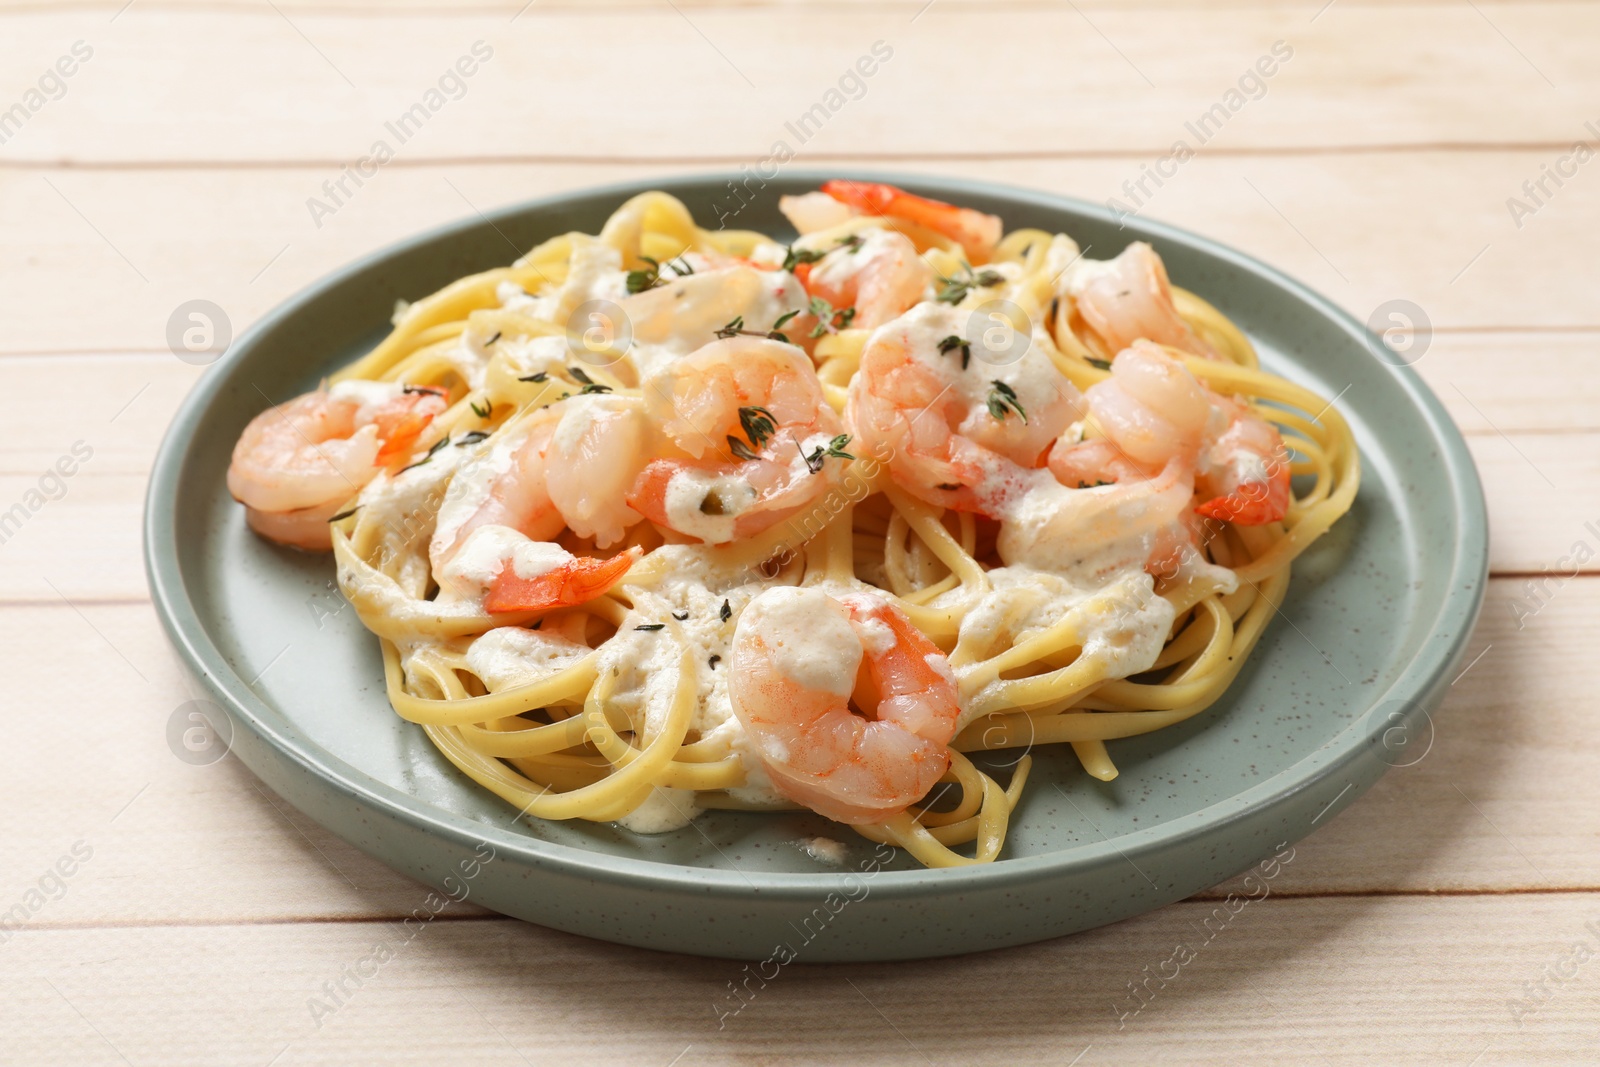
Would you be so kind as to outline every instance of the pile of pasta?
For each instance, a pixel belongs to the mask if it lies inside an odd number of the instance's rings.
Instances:
[[[991,862],[999,855],[1038,746],[1066,744],[1091,776],[1108,780],[1117,774],[1105,742],[1160,730],[1203,712],[1229,688],[1285,598],[1292,561],[1348,510],[1357,490],[1359,459],[1349,427],[1329,401],[1260,368],[1252,344],[1223,314],[1192,293],[1173,289],[1180,316],[1223,358],[1210,361],[1169,349],[1206,387],[1241,400],[1280,430],[1291,452],[1296,491],[1283,521],[1254,527],[1208,521],[1201,551],[1238,578],[1235,590],[1196,580],[1157,583],[1175,619],[1158,660],[1134,677],[1107,677],[1104,661],[1082,655],[1082,612],[997,651],[960,641],[965,614],[989,587],[994,543],[978,516],[935,508],[895,486],[884,463],[857,453],[839,491],[800,533],[788,522],[740,543],[692,548],[709,578],[702,581],[709,602],[724,601],[724,617],[767,585],[870,586],[950,656],[964,706],[943,785],[899,815],[854,829],[871,840],[892,843],[931,867]],[[382,647],[389,701],[462,772],[530,817],[619,821],[666,797],[682,808],[762,810],[794,806],[752,781],[751,761],[728,730],[695,729],[695,722],[720,667],[667,604],[667,587],[683,581],[684,539],[645,520],[604,553],[568,532],[559,543],[576,554],[597,556],[635,548],[641,556],[624,580],[596,599],[549,614],[437,610],[427,543],[451,467],[437,462],[438,472],[390,507],[351,507],[332,523],[340,585]],[[398,311],[392,334],[332,379],[402,382],[448,393],[441,445],[492,440],[526,411],[592,387],[638,396],[643,384],[623,351],[533,383],[492,363],[476,387],[463,378],[458,351],[465,334],[569,338],[569,325],[502,306],[506,283],[534,295],[557,292],[567,279],[578,235],[560,235],[541,244],[512,265],[467,277]],[[1053,235],[1036,229],[1006,233],[991,262],[1016,264],[1003,295],[1041,326],[1032,336],[1064,379],[1082,391],[1107,377],[1112,354],[1081,338],[1046,257]],[[598,235],[628,270],[646,270],[694,251],[748,258],[773,239],[757,232],[702,229],[677,199],[648,192],[624,203]],[[592,651],[520,684],[495,688],[469,665],[471,645],[499,627],[555,627]],[[632,634],[638,619],[649,618],[665,654],[657,682],[669,695],[655,704],[617,700],[618,674],[605,668],[606,644]],[[818,338],[812,355],[827,399],[841,413],[870,331],[846,327]],[[890,217],[862,217],[859,227],[889,227],[907,235],[942,276],[970,269],[959,244],[913,223]]]

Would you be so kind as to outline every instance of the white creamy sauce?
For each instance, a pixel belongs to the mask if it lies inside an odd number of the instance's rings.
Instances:
[[[484,683],[491,693],[536,682],[575,664],[591,651],[588,647],[557,633],[514,626],[494,628],[470,643],[466,655],[468,666]]]
[[[799,839],[796,844],[806,855],[817,862],[837,867],[843,866],[847,858],[847,850],[844,844],[834,839],[817,836]]]
[[[402,395],[405,387],[403,383],[352,379],[337,383],[329,388],[329,395],[335,399],[355,402],[358,406],[354,419],[358,426],[367,423],[375,418],[379,409]]]
[[[894,630],[886,623],[876,618],[870,618],[855,622],[856,629],[866,653],[871,656],[878,657],[885,655],[893,649],[897,640]],[[942,661],[943,657],[936,657]]]
[[[470,452],[446,490],[439,508],[433,543],[441,549],[454,542],[461,527],[479,511],[488,500],[497,479],[511,470],[515,456],[526,438],[526,433],[514,430],[508,434],[500,436],[487,451],[462,448],[461,452]]]
[[[992,588],[969,609],[961,625],[959,642],[983,658],[1036,636],[1068,620],[1084,657],[1099,661],[1107,677],[1122,678],[1149,669],[1163,650],[1176,614],[1169,602],[1155,593],[1153,578],[1140,567],[1129,567],[1104,584],[1090,577],[1057,574],[1018,564],[989,571]],[[981,706],[987,687],[963,701],[963,729],[975,715],[967,710]]]
[[[1232,477],[1239,485],[1262,484],[1269,481],[1269,475],[1265,461],[1261,456],[1246,449],[1241,448],[1235,450],[1229,459]]]
[[[998,552],[1007,565],[1022,563],[1059,574],[1068,575],[1085,584],[1099,584],[1126,570],[1140,570],[1148,560],[1157,528],[1152,520],[1146,521],[1138,502],[1128,502],[1116,486],[1070,489],[1059,484],[1046,469],[1030,472],[1026,490],[1010,500],[997,541]]]
[[[685,466],[674,472],[668,481],[665,496],[665,509],[668,523],[675,529],[687,535],[698,537],[708,544],[721,544],[733,540],[736,517],[755,503],[757,494],[749,483],[735,474],[726,474]],[[704,510],[711,497],[718,502],[719,514],[709,514]]]
[[[558,569],[573,560],[572,555],[555,543],[532,540],[518,531],[502,525],[487,524],[474,529],[436,574],[442,592],[447,590],[457,596],[475,598],[491,585],[509,562],[517,578],[529,580]]]
[[[847,697],[851,694],[863,654],[862,644],[849,620],[832,607],[826,593],[816,587],[780,587],[766,590],[748,606],[739,626],[753,628],[771,651],[774,667],[799,688]]]
[[[687,827],[702,810],[695,804],[695,793],[691,790],[657,786],[652,788],[646,800],[631,812],[615,822],[624,829],[641,834],[656,834],[674,831]]]
[[[955,432],[970,437],[978,436],[978,431],[993,431],[994,417],[987,408],[996,380],[1011,388],[1025,413],[1041,412],[1061,402],[1062,396],[1076,393],[1053,366],[1044,346],[1020,335],[1004,314],[980,315],[974,310],[925,301],[879,329],[897,331],[906,337],[912,356],[951,386],[951,393],[960,398],[967,413]],[[971,346],[967,368],[962,368],[960,350],[938,351],[942,341],[951,336],[961,337]]]

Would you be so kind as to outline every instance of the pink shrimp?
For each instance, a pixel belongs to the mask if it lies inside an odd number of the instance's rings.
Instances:
[[[495,443],[488,454],[458,470],[445,493],[430,548],[430,562],[437,575],[478,527],[504,526],[536,541],[552,541],[565,528],[603,548],[616,543],[642,518],[621,499],[644,463],[644,442],[647,429],[642,406],[636,399],[605,395],[578,395],[534,413]]]
[[[1066,437],[1053,447],[1047,464],[1062,484],[1072,486],[1104,482],[1119,483],[1153,476],[1174,461],[1193,473],[1198,499],[1194,511],[1201,516],[1246,525],[1258,525],[1283,519],[1291,496],[1289,455],[1279,432],[1241,403],[1207,389],[1184,366],[1147,341],[1140,341],[1114,358],[1111,377],[1087,390],[1088,404],[1106,437],[1080,442]]]
[[[1002,236],[1003,226],[999,217],[912,194],[891,185],[836,179],[823,182],[821,191],[860,214],[879,216],[892,216],[923,227],[956,241],[965,251],[970,262],[976,264],[987,263]]]
[[[527,578],[519,574],[514,562],[507,561],[487,590],[484,601],[485,610],[490,613],[541,610],[580,604],[598,597],[617,584],[627,573],[640,556],[640,550],[635,548],[608,559],[573,556],[548,571]]]
[[[227,475],[228,491],[246,507],[247,522],[262,537],[301,549],[326,551],[332,547],[328,520],[382,470],[401,465],[421,441],[433,419],[447,407],[443,391],[408,388],[400,383],[353,381],[303,395],[261,413],[248,424],[235,445]]]
[[[831,819],[849,824],[875,823],[903,811],[926,794],[944,775],[960,710],[957,687],[945,656],[888,601],[864,591],[830,595],[817,588],[778,587],[762,592],[741,611],[732,642],[729,689],[733,709],[779,793]]]
[[[1001,365],[984,362],[982,345],[966,338],[972,315],[948,306],[925,302],[872,334],[863,352],[860,369],[851,384],[846,420],[861,446],[876,454],[891,453],[890,474],[899,486],[931,504],[998,517],[1001,501],[1020,475],[1041,465],[1046,452],[1069,424],[1082,416],[1082,397],[1038,347],[1031,346]]]
[[[797,265],[795,273],[811,296],[824,298],[835,308],[855,307],[851,326],[872,329],[897,317],[927,297],[936,272],[920,257],[911,241],[902,234],[888,230],[873,230],[855,236],[859,239],[835,247],[814,263]]]
[[[1166,270],[1158,254],[1145,242],[1133,242],[1117,257],[1108,261],[1078,260],[1068,283],[1077,317],[1105,354],[1117,353],[1142,338],[1212,360],[1219,356],[1180,316],[1174,303]]]
[[[627,496],[628,505],[658,524],[714,545],[752,536],[809,506],[840,480],[846,441],[838,418],[827,403],[810,359],[798,347],[769,339],[738,336],[704,346],[651,379],[644,388],[649,412],[680,455],[657,458],[644,467]]]

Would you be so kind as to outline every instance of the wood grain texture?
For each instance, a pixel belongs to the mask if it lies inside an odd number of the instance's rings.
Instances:
[[[95,50],[61,95],[0,135],[0,581],[0,669],[12,742],[0,749],[0,910],[13,906],[78,842],[93,854],[19,933],[0,930],[0,1059],[21,1064],[846,1063],[1592,1063],[1600,1058],[1600,822],[1594,771],[1600,561],[1570,562],[1600,548],[1600,326],[1586,241],[1600,226],[1600,173],[1585,165],[1518,220],[1508,204],[1600,123],[1594,2],[1419,0],[1090,0],[785,3],[778,0],[607,0],[601,3],[259,0],[0,0],[0,114],[80,39]],[[172,412],[204,372],[168,352],[167,319],[182,300],[215,300],[238,331],[314,279],[380,246],[478,210],[604,182],[754,164],[876,39],[895,55],[799,149],[795,165],[854,165],[991,179],[1104,202],[1113,196],[1279,265],[1363,319],[1393,297],[1417,302],[1434,327],[1416,367],[1467,434],[1488,494],[1495,573],[1467,667],[1433,717],[1426,757],[1398,769],[1302,843],[1271,889],[1207,941],[1205,922],[1244,881],[1107,929],[1021,949],[899,966],[792,965],[719,1029],[740,966],[618,948],[502,919],[463,903],[407,944],[395,925],[425,890],[345,845],[268,792],[234,760],[189,767],[167,749],[166,723],[190,695],[147,600],[138,551],[144,479]],[[480,38],[495,54],[353,198],[315,225],[306,204]],[[1277,39],[1295,55],[1161,186],[1128,191]],[[309,1004],[381,944],[396,954],[329,1014]],[[79,443],[92,454],[58,482],[47,473]],[[1161,978],[1179,942],[1195,953],[1176,978]]]
[[[222,306],[238,330],[313,280],[373,250],[442,223],[534,197],[608,182],[708,170],[701,164],[444,165],[384,168],[330,217],[315,225],[305,204],[337,168],[124,170],[7,169],[0,157],[0,231],[4,231],[8,284],[0,299],[6,322],[0,353],[166,350],[167,321],[179,303],[202,296]],[[1484,331],[1515,327],[1555,332],[1512,351],[1498,332],[1467,342],[1442,340],[1418,365],[1427,373],[1459,360],[1491,365],[1499,354],[1523,371],[1593,350],[1600,317],[1590,299],[1585,252],[1569,235],[1600,229],[1600,180],[1570,186],[1517,229],[1503,203],[1548,157],[1541,151],[1463,153],[1449,156],[1399,150],[1373,156],[1195,157],[1147,203],[1147,214],[1203,233],[1271,263],[1319,290],[1365,322],[1383,302],[1402,297],[1422,306],[1434,329]],[[889,163],[893,169],[970,176],[1104,202],[1148,160],[1132,156],[1101,160]],[[1542,401],[1581,408],[1596,386],[1587,380]],[[67,293],[92,301],[95,314],[62,315],[57,302]],[[1524,393],[1525,408],[1541,403]]]
[[[9,966],[0,988],[17,1022],[8,1027],[7,1052],[25,1062],[325,1065],[352,1064],[737,1064],[1128,1063],[1163,1053],[1176,1062],[1233,1067],[1241,1062],[1437,1064],[1592,1064],[1599,1013],[1592,959],[1559,984],[1545,977],[1581,942],[1595,952],[1600,905],[1592,894],[1516,898],[1262,899],[1206,930],[1214,902],[1187,903],[1073,938],[994,953],[906,965],[812,965],[798,959],[752,992],[736,1016],[730,984],[747,980],[741,965],[604,945],[506,920],[433,923],[408,942],[392,923],[358,923],[61,931],[20,934],[4,947]],[[1515,1014],[1534,981],[1544,981],[1549,996]],[[324,987],[359,969],[335,1004]],[[1149,982],[1138,1014],[1129,984]],[[1164,966],[1182,946],[1188,963]]]
[[[514,21],[503,11],[444,15],[426,11],[391,18],[250,6],[225,10],[133,7],[111,24],[103,10],[34,15],[0,40],[0,68],[41,71],[76,39],[96,50],[65,96],[31,121],[5,149],[28,160],[352,161],[479,40],[494,54],[403,150],[411,158],[518,156],[758,159],[879,40],[893,56],[835,111],[809,149],[850,155],[1166,152],[1198,117],[1218,103],[1278,40],[1290,58],[1228,116],[1211,147],[1289,149],[1429,143],[1567,143],[1584,136],[1600,81],[1584,42],[1600,30],[1600,11],[1564,3],[1498,9],[1494,20],[1469,6],[1338,6],[1313,23],[1314,5],[1147,11],[1031,6],[1007,10],[1000,38],[995,15],[978,7],[891,5],[684,9],[663,3],[604,14],[533,7]],[[949,92],[948,74],[983,62],[974,46],[1017,57],[983,65],[983,93]],[[641,71],[670,71],[671,108],[637,106]],[[1393,58],[1412,50],[1426,61],[1397,64]]]

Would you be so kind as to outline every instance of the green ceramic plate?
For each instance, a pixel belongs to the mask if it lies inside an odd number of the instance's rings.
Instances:
[[[451,225],[379,252],[321,281],[262,319],[209,371],[179,412],[156,462],[146,506],[146,559],[153,598],[171,640],[231,732],[232,751],[280,795],[340,836],[398,870],[508,915],[606,940],[689,953],[756,959],[790,951],[807,961],[917,958],[1025,943],[1109,923],[1180,899],[1248,868],[1356,799],[1388,766],[1409,760],[1473,625],[1485,585],[1487,550],[1483,495],[1466,448],[1441,406],[1410,370],[1383,358],[1362,324],[1278,271],[1191,233],[1136,219],[1122,228],[1100,207],[1054,195],[965,181],[834,172],[781,175],[728,224],[784,234],[776,198],[842,175],[889,182],[1001,215],[1008,225],[1067,232],[1107,257],[1135,238],[1155,244],[1176,282],[1205,296],[1250,334],[1268,368],[1331,397],[1338,395],[1363,451],[1362,488],[1352,511],[1296,563],[1289,599],[1236,683],[1211,710],[1174,728],[1110,744],[1122,776],[1110,784],[1087,778],[1068,751],[1042,751],[999,862],[960,870],[925,870],[813,815],[712,813],[684,831],[646,838],[606,825],[513,819],[506,805],[459,774],[386,705],[377,644],[333,589],[331,560],[280,549],[251,535],[223,486],[230,450],[244,424],[267,405],[303,391],[382,337],[397,298],[416,299],[460,276],[505,263],[551,234],[597,230],[622,199],[647,188],[665,188],[705,221],[738,208],[727,173],[624,185],[545,199]],[[821,836],[843,844],[842,866],[820,861],[800,843]]]

